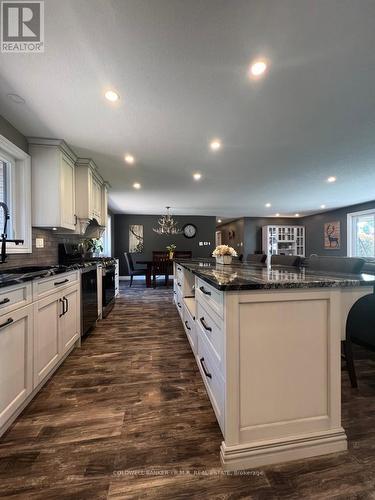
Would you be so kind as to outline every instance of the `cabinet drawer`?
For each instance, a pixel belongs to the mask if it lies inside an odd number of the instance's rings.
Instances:
[[[33,297],[35,301],[46,296],[61,289],[76,283],[79,279],[79,271],[72,271],[74,272],[65,273],[53,276],[54,277],[42,279],[33,283]]]
[[[182,318],[185,331],[192,349],[194,354],[198,353],[197,352],[197,341],[196,326],[195,322],[188,309],[186,305],[184,303],[183,308],[183,318]]]
[[[220,291],[211,286],[199,278],[197,278],[196,289],[196,296],[199,301],[208,305],[221,317],[223,317],[224,307],[223,292]]]
[[[208,394],[219,424],[224,435],[224,412],[225,384],[224,379],[218,370],[209,345],[204,338],[199,338],[198,343],[198,350],[197,363]]]
[[[223,324],[220,318],[213,313],[208,312],[208,309],[198,302],[197,305],[197,317],[196,315],[197,331],[199,337],[198,342],[202,336],[207,342],[207,346],[212,350],[212,356],[216,363],[219,371],[223,374],[224,372],[224,358],[223,354],[224,348],[224,339]]]
[[[0,290],[0,314],[4,314],[16,309],[24,306],[31,303],[32,297],[32,292],[31,283],[25,283],[23,284],[15,285],[10,287],[2,288]]]
[[[183,301],[181,293],[177,289],[176,296],[176,306],[181,318],[181,321],[183,318]]]

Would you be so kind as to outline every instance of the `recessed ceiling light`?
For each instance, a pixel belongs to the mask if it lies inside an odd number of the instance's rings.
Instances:
[[[271,203],[267,203],[266,202],[265,207],[270,208],[271,207]]]
[[[53,232],[54,231],[57,231],[57,228],[56,227],[52,227]]]
[[[333,183],[337,180],[335,176],[331,176],[327,178],[327,182],[329,183]]]
[[[6,95],[11,101],[17,104],[25,104],[25,99],[18,95],[19,94],[10,93]]]
[[[109,90],[105,92],[105,95],[106,99],[112,102],[114,102],[118,100],[119,98],[119,94],[116,92],[112,90]]]
[[[195,180],[197,181],[200,180],[202,176],[201,173],[197,172],[193,174],[194,181]]]
[[[301,214],[297,213],[296,212],[295,217],[299,217],[300,215]]]
[[[276,213],[276,217],[279,217],[281,215],[278,213]]]
[[[131,154],[126,154],[125,157],[125,162],[129,164],[133,164],[135,163],[135,159],[134,156],[130,155]]]
[[[223,221],[220,219],[218,219],[217,222],[220,223]]]
[[[133,185],[134,190],[135,189],[139,189],[141,188],[141,184],[139,182],[135,182]]]
[[[327,205],[323,204],[321,205],[320,206],[321,210],[322,209],[326,208],[326,206]]]
[[[221,149],[222,145],[220,140],[218,139],[213,139],[210,144],[210,147],[212,151],[217,151]]]
[[[255,62],[254,60],[250,67],[250,72],[251,76],[256,77],[258,77],[264,74],[267,68],[267,63],[263,60],[256,60]]]

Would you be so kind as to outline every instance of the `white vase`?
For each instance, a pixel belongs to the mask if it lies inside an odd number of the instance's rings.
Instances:
[[[232,256],[230,255],[224,255],[222,256],[217,256],[216,259],[216,263],[219,264],[231,264],[232,262]]]

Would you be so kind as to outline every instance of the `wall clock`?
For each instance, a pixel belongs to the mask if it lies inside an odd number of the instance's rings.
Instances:
[[[182,229],[184,236],[188,238],[193,238],[196,236],[197,232],[197,227],[193,224],[187,223],[189,224],[184,225]]]

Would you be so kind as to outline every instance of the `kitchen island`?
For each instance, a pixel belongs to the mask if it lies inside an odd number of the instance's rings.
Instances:
[[[260,266],[245,264],[217,265],[213,259],[181,260],[174,263],[174,299],[180,315],[224,438],[220,452],[223,467],[228,470],[248,468],[346,450],[348,441],[341,425],[341,366],[340,341],[345,339],[346,318],[353,304],[362,297],[373,292],[375,277],[364,275],[326,275],[302,269]]]

